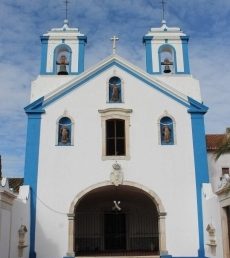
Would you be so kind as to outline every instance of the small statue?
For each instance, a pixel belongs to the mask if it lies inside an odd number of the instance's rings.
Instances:
[[[61,55],[59,62],[57,60],[56,64],[60,66],[59,70],[58,75],[68,75],[67,68],[66,70],[66,65],[70,65],[69,64],[65,55]]]
[[[115,84],[112,84],[111,89],[112,90],[111,97],[111,101],[115,101],[113,102],[119,101],[119,86],[118,88],[117,84],[113,83]]]
[[[162,128],[162,132],[163,140],[164,142],[169,143],[170,141],[171,135],[171,131],[169,127],[170,126],[164,125]]]
[[[62,143],[65,144],[69,141],[69,131],[67,127],[66,126],[62,126],[64,127],[61,127],[60,132],[60,138]]]

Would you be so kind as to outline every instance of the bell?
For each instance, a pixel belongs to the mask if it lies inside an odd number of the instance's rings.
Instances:
[[[170,73],[171,71],[171,70],[169,65],[165,65],[164,72],[165,73]]]
[[[167,73],[171,73],[170,65],[174,65],[173,64],[168,58],[165,58],[163,62],[160,63],[163,65],[164,65],[164,71],[162,72]]]
[[[62,55],[60,58],[60,62],[56,62],[57,65],[58,63],[59,67],[58,75],[68,75],[67,68],[66,70],[66,65],[70,64],[67,62],[67,59],[65,55]]]
[[[66,65],[64,64],[60,64],[60,68],[58,74],[59,75],[68,75],[67,68],[66,70]]]

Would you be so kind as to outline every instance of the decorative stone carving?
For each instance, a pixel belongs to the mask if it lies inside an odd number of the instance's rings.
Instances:
[[[123,172],[121,170],[121,165],[116,162],[116,164],[115,162],[112,166],[113,170],[110,175],[110,182],[116,186],[123,184]]]
[[[207,233],[208,232],[209,236],[209,240],[207,244],[208,245],[213,247],[217,246],[216,245],[215,229],[214,226],[212,224],[208,224],[207,228],[206,229]]]
[[[25,239],[27,231],[28,231],[26,226],[25,225],[21,225],[18,231],[19,237],[19,241],[18,245],[19,251],[19,257],[23,257],[23,249],[27,247],[29,245],[25,245]]]
[[[229,174],[224,174],[221,178],[218,186],[219,190],[227,189],[230,188],[230,178]]]

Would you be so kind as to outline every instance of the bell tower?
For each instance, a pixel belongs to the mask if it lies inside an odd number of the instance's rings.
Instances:
[[[143,42],[146,48],[146,69],[148,73],[153,74],[173,75],[174,74],[190,74],[189,62],[188,53],[188,45],[189,37],[180,30],[182,29],[175,27],[168,27],[165,20],[162,20],[162,26],[159,28],[151,28],[149,32],[143,37]]]
[[[41,60],[40,75],[73,75],[82,73],[84,70],[84,49],[87,42],[87,38],[84,34],[80,33],[79,28],[70,28],[68,24],[68,20],[65,18],[63,27],[59,28],[53,28],[47,33],[41,36]]]

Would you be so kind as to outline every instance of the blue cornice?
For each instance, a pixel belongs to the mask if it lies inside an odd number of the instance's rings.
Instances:
[[[150,41],[153,39],[153,36],[144,36],[143,39],[143,43],[147,43],[145,42]]]
[[[45,113],[45,109],[44,111],[43,106],[44,97],[41,97],[24,108],[24,109],[27,114],[38,114]]]
[[[190,97],[188,97],[188,100],[190,104],[190,106],[188,110],[189,114],[190,113],[204,114],[208,111],[208,107],[197,101]]]
[[[79,41],[84,41],[82,42],[87,43],[87,36],[79,36],[77,37]]]

